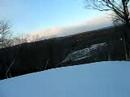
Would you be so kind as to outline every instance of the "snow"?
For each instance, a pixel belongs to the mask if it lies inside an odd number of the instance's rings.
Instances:
[[[102,48],[108,45],[104,41],[103,43],[97,43],[97,44],[93,44],[93,45],[91,45],[89,48],[84,48],[84,49],[77,50],[67,55],[67,57],[61,63],[69,62],[69,61],[78,61],[83,59],[91,57],[93,54],[92,53],[94,53],[94,50],[98,49],[98,48]],[[96,51],[95,51],[96,52]]]
[[[130,62],[120,61],[116,61],[114,62],[111,61],[107,62],[100,62],[75,66],[65,67],[55,69],[34,73],[29,74],[0,81],[0,97],[130,97]]]

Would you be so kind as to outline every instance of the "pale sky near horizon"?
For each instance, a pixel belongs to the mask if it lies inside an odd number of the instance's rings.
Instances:
[[[26,34],[25,33],[41,31],[45,29],[57,27],[69,27],[71,26],[80,24],[85,21],[91,20],[95,18],[103,16],[104,13],[94,10],[85,9],[85,0],[0,0],[0,19],[4,19],[9,21],[11,23],[12,27],[12,30],[16,33],[14,34],[21,35],[22,33]],[[89,25],[89,22],[88,23]]]

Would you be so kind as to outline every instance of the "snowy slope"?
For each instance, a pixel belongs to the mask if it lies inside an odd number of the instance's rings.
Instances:
[[[101,62],[83,65],[73,66],[71,67],[59,68],[46,71],[35,73],[30,74],[9,79],[0,81],[0,97],[130,97],[130,62],[120,62],[116,61],[118,62]]]
[[[94,44],[92,45],[88,48],[81,49],[73,52],[67,55],[67,57],[60,63],[63,63],[71,61],[78,61],[84,59],[85,59],[94,55],[93,53],[95,53],[97,48],[98,50],[99,48],[102,49],[100,48],[104,49],[102,48],[108,45],[104,42],[102,43]],[[95,50],[95,51],[94,52],[94,50]]]

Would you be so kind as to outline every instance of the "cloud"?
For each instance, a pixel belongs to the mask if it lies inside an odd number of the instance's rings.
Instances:
[[[56,27],[40,31],[34,32],[31,33],[27,35],[28,39],[27,37],[28,42],[33,41],[46,39],[56,37],[61,37],[69,35],[76,34],[82,32],[89,31],[93,30],[98,29],[112,25],[111,19],[112,18],[108,17],[108,15],[104,15],[104,16],[97,17],[90,20],[84,21],[80,23],[78,23],[68,27]]]
[[[56,37],[56,35],[62,31],[62,28],[57,27],[53,27],[55,28],[46,29],[42,31],[33,32],[27,35],[26,36],[28,42],[39,40],[44,39],[53,38],[51,37]]]

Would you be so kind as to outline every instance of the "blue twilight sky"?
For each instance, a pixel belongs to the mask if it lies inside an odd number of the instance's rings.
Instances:
[[[22,33],[26,34],[25,33],[33,32],[37,31],[54,27],[68,27],[79,23],[79,24],[84,21],[102,16],[103,14],[104,13],[94,10],[89,10],[85,9],[85,0],[0,0],[0,19],[4,19],[9,21],[12,25],[12,30],[16,33],[14,34],[21,35]]]

